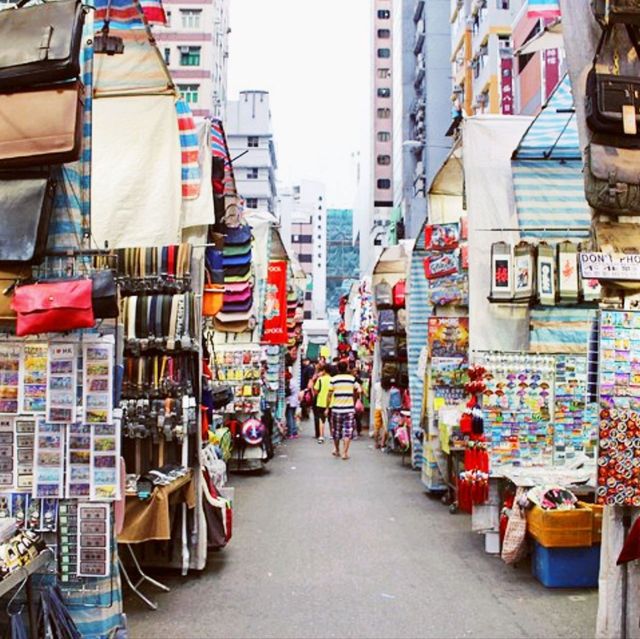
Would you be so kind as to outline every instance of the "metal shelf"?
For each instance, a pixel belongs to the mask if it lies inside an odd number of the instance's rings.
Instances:
[[[53,552],[47,548],[41,552],[38,556],[27,565],[20,568],[12,572],[0,581],[0,597],[2,597],[30,576],[43,568],[47,563],[53,559]]]

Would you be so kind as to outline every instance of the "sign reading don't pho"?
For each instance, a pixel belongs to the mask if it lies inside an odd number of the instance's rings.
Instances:
[[[581,274],[584,279],[615,280],[636,280],[640,281],[640,254],[608,254],[596,252],[582,252],[579,257],[580,261]]]

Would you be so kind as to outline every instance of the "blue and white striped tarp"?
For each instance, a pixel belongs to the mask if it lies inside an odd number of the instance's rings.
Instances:
[[[579,137],[573,97],[569,77],[565,75],[548,99],[540,113],[530,125],[513,155],[513,160],[530,159],[570,159],[581,160]]]
[[[425,275],[423,263],[426,255],[425,246],[424,230],[423,226],[415,242],[411,257],[411,264],[409,278],[407,284],[408,313],[407,338],[409,379],[410,387],[412,428],[414,434],[412,438],[412,467],[421,469],[424,459],[422,442],[414,435],[422,430],[421,423],[424,389],[424,380],[418,373],[418,363],[421,351],[427,344],[428,321],[431,311],[428,301],[428,283]]]
[[[530,351],[542,353],[579,353],[586,354],[589,341],[592,322],[596,314],[596,309],[586,309],[564,308],[555,307],[547,309],[531,309],[530,314]]]
[[[591,220],[590,210],[585,199],[582,171],[582,163],[574,105],[569,79],[566,74],[539,114],[529,127],[513,155],[512,170],[517,212],[522,238],[564,239],[588,237]]]
[[[77,249],[81,247],[83,232],[90,230],[90,197],[89,192],[91,180],[91,152],[93,81],[93,46],[86,42],[92,42],[94,26],[88,13],[85,24],[82,55],[83,59],[84,110],[81,160],[63,165],[57,170],[56,178],[58,182],[48,237],[48,250],[62,250]]]

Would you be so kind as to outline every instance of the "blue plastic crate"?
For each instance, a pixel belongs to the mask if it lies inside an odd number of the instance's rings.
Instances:
[[[532,562],[532,574],[545,586],[551,588],[590,588],[597,587],[598,583],[600,559],[600,544],[587,547],[555,548],[547,548],[534,541],[534,548]]]

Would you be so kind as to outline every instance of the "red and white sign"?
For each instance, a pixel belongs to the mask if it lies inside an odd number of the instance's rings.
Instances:
[[[287,262],[283,260],[269,262],[266,288],[264,318],[262,342],[267,344],[284,345],[288,343],[287,324]]]

